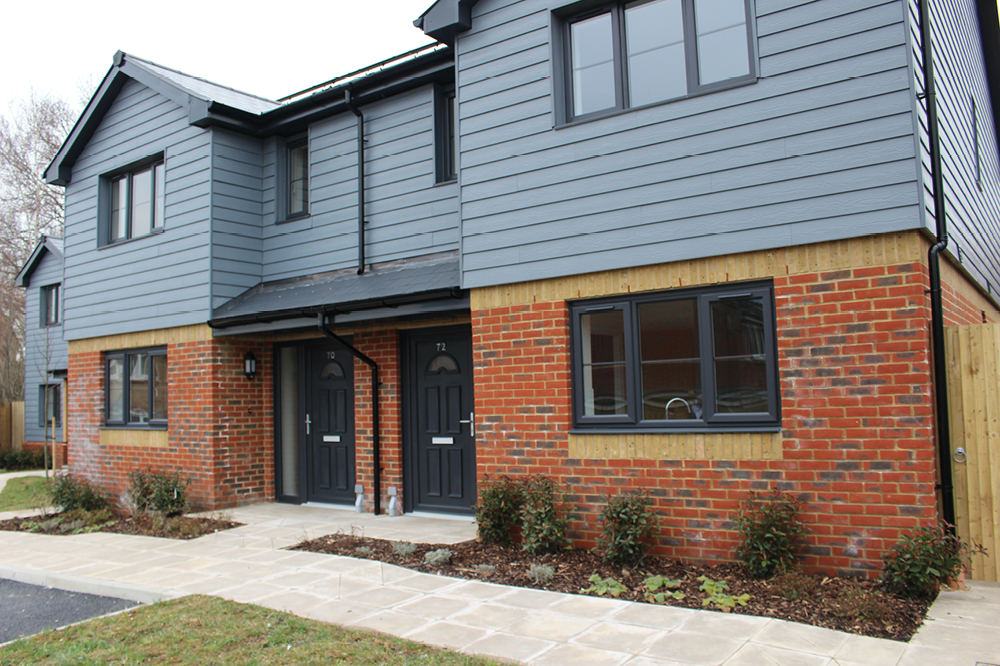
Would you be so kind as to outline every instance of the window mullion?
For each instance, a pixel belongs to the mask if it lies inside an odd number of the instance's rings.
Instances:
[[[709,298],[704,295],[698,297],[698,317],[699,329],[698,334],[701,360],[703,420],[707,423],[712,421],[717,411],[717,399],[715,383],[715,361],[712,317]]]
[[[624,11],[623,4],[614,4],[611,9],[614,64],[615,90],[616,109],[624,109],[630,107],[628,91],[627,66],[626,62],[624,28],[625,23],[623,15]]]
[[[688,95],[693,93],[700,85],[698,66],[697,41],[697,35],[695,21],[694,0],[682,0],[682,8],[684,20],[684,44],[687,84]]]
[[[640,347],[638,339],[639,331],[637,309],[634,302],[625,303],[625,357],[626,385],[628,389],[627,413],[632,424],[638,424],[642,419],[641,370]]]

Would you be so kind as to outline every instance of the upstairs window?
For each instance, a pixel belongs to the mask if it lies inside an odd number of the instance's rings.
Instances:
[[[770,284],[758,282],[695,290],[677,290],[579,302],[571,304],[572,381],[575,428],[585,429],[666,431],[675,429],[733,431],[777,428],[779,424],[773,289]]]
[[[286,147],[287,181],[286,185],[287,197],[287,204],[286,219],[291,219],[308,215],[309,197],[309,166],[308,141],[306,137],[302,137],[287,143]]]
[[[165,217],[165,165],[162,158],[152,163],[147,161],[142,166],[108,177],[110,185],[107,226],[107,243],[113,243],[146,235],[155,230],[163,228]]]
[[[565,85],[566,91],[565,120],[584,119],[619,110],[647,105],[737,85],[755,80],[751,0],[639,0],[633,2],[608,4],[595,8],[588,3],[578,3],[561,12]],[[583,4],[586,10],[575,10]]]
[[[105,385],[106,403],[105,424],[111,426],[146,427],[165,427],[167,423],[168,392],[167,356],[165,347],[152,349],[112,352],[105,355]]]
[[[457,133],[457,107],[455,90],[453,86],[437,88],[435,98],[435,138],[436,182],[440,183],[453,181],[457,179],[458,150]]]
[[[41,288],[41,306],[40,308],[42,316],[41,323],[42,327],[54,326],[60,323],[61,292],[59,284],[45,286]]]

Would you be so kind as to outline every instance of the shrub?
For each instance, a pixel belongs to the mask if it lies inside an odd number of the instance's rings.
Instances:
[[[568,523],[564,508],[559,500],[555,482],[547,477],[539,475],[528,478],[524,485],[523,492],[523,502],[521,507],[522,547],[531,553],[536,554],[556,551],[567,546],[566,534]]]
[[[371,557],[375,555],[375,551],[372,547],[363,545],[361,546],[357,546],[354,550],[356,555],[360,557],[367,558]]]
[[[779,596],[792,601],[808,599],[814,596],[817,585],[816,579],[799,571],[792,571],[775,576],[770,582],[770,589]]]
[[[737,551],[737,557],[745,564],[752,575],[758,578],[769,578],[777,574],[787,572],[795,566],[801,538],[807,528],[799,519],[800,501],[776,488],[769,497],[763,497],[752,491],[739,510],[736,522],[743,540]]]
[[[69,512],[78,509],[89,511],[95,511],[107,508],[108,501],[100,488],[85,478],[68,474],[58,474],[54,479],[50,490],[52,497],[53,504],[62,507],[63,511]]]
[[[446,548],[426,552],[424,558],[426,563],[435,566],[442,566],[449,563],[453,552]]]
[[[485,575],[492,575],[496,570],[496,566],[491,564],[477,564],[473,566],[474,570],[479,573]]]
[[[529,579],[536,584],[541,585],[545,585],[554,579],[555,575],[555,570],[553,566],[549,565],[531,563],[527,575]]]
[[[189,483],[179,471],[159,472],[148,468],[144,470],[133,470],[127,474],[129,484],[126,494],[126,502],[131,508],[140,513],[155,512],[170,516],[183,513],[186,508],[186,488]]]
[[[637,494],[623,494],[607,498],[607,503],[601,513],[602,533],[598,539],[598,546],[603,552],[603,559],[613,565],[627,567],[638,565],[645,556],[647,548],[655,542],[659,529],[656,516],[651,507],[652,501],[647,492]]]
[[[953,533],[949,532],[944,525],[932,526],[923,526],[906,535],[882,557],[882,584],[890,592],[902,597],[916,599],[933,597],[937,592],[941,583],[958,577],[972,552],[985,552],[981,547],[970,548]]]
[[[523,483],[505,475],[493,477],[485,477],[480,487],[478,502],[475,506],[479,540],[483,542],[507,545],[512,542],[512,529],[520,523],[520,513],[523,501]]]
[[[405,541],[392,541],[391,544],[393,552],[397,557],[408,558],[413,555],[417,548],[415,544]]]
[[[43,469],[45,466],[45,452],[42,450],[31,450],[25,449],[18,451],[10,450],[0,452],[0,470],[17,471],[24,470]]]

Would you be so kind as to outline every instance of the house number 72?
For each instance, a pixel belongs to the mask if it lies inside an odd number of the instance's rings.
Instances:
[[[446,343],[438,342],[440,343],[436,343],[437,352],[438,351],[445,351],[446,349]]]

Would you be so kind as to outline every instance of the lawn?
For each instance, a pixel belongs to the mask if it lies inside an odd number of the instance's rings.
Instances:
[[[48,491],[49,481],[42,477],[19,477],[8,480],[0,494],[0,512],[47,507],[51,505],[51,501]]]
[[[425,666],[488,666],[495,662],[431,648],[415,643],[378,634],[348,629],[252,605],[242,604],[204,596],[192,596],[160,603],[18,641],[0,650],[0,666],[23,666],[57,664],[91,665],[122,664],[214,665],[223,666],[264,665],[273,666],[379,664],[394,666],[420,665]]]

